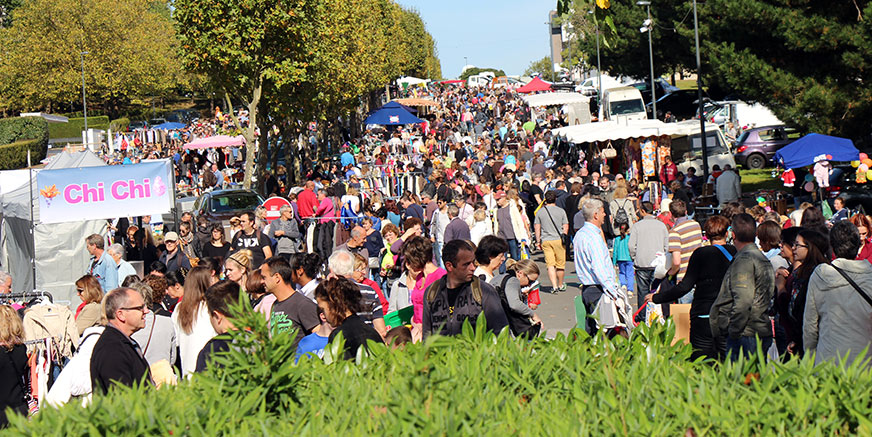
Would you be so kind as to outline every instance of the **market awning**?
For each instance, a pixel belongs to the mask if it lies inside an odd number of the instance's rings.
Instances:
[[[699,133],[700,127],[698,120],[690,120],[678,123],[664,123],[659,120],[633,120],[631,121],[607,121],[577,125],[552,129],[552,135],[576,144],[638,138],[667,135],[674,138],[691,135]],[[706,123],[707,132],[718,130],[718,126],[712,123]]]
[[[167,130],[176,130],[185,128],[187,125],[183,123],[173,122],[166,122],[153,126],[154,129]]]
[[[568,104],[581,103],[589,103],[590,98],[580,93],[572,92],[553,92],[551,93],[547,93],[524,96],[522,99],[526,102],[528,106],[534,107],[555,106],[560,106]]]
[[[552,89],[550,84],[544,81],[538,77],[536,77],[527,84],[516,89],[517,92],[522,93],[528,93],[542,91],[549,91]]]
[[[245,143],[245,138],[241,135],[233,137],[222,135],[196,139],[184,146],[184,149],[197,149],[216,148],[234,146],[243,146]]]
[[[392,100],[399,103],[404,106],[426,106],[435,107],[439,105],[434,101],[429,99],[417,98],[403,98],[399,99]]]
[[[401,104],[395,101],[391,101],[386,104],[374,112],[365,119],[365,124],[384,125],[402,125],[423,123],[424,121],[413,115]]]
[[[859,151],[850,139],[829,136],[815,133],[811,133],[778,150],[775,155],[775,162],[780,166],[787,169],[793,169],[808,166],[822,160],[833,161],[853,161],[859,159]]]

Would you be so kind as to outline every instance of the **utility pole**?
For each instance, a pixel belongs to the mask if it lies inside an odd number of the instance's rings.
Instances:
[[[82,89],[83,110],[84,122],[84,128],[87,133],[88,129],[87,116],[86,95],[85,84],[84,59],[85,54],[86,55],[90,53],[86,51],[80,52],[81,64]]]
[[[643,23],[643,27],[639,30],[644,33],[647,32],[648,36],[649,48],[650,72],[651,100],[652,101],[653,119],[657,119],[656,95],[653,58],[653,44],[652,40],[653,22],[651,17],[650,6],[651,2],[647,0],[637,1],[637,5],[642,5],[647,7],[647,20]]]
[[[700,121],[700,133],[703,173],[704,181],[708,181],[709,171],[708,158],[707,141],[705,129],[705,117],[703,111],[703,101],[702,84],[701,67],[700,50],[698,26],[697,1],[693,0],[694,27],[696,52],[698,100],[698,109]]]

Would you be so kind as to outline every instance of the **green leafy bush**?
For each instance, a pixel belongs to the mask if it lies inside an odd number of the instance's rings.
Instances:
[[[373,343],[370,355],[360,353],[355,361],[303,359],[295,366],[290,334],[269,338],[264,320],[250,311],[238,318],[236,325],[249,327],[234,333],[235,349],[215,359],[226,367],[214,368],[175,387],[157,389],[116,389],[107,396],[98,396],[90,406],[68,405],[59,410],[45,409],[31,420],[11,416],[10,435],[176,435],[643,435],[647,436],[712,435],[867,435],[872,434],[872,398],[868,394],[872,371],[859,367],[814,366],[811,357],[784,363],[767,363],[762,353],[750,361],[722,365],[701,361],[689,362],[690,347],[670,344],[675,327],[637,328],[631,339],[592,337],[578,330],[551,340],[541,338],[528,342],[511,339],[505,333],[495,338],[479,327],[477,331],[468,327],[456,338],[435,337],[397,351]],[[328,356],[339,353],[328,346]]]
[[[69,118],[68,123],[53,123],[49,124],[49,134],[51,139],[72,138],[81,138],[84,127],[84,118]],[[88,116],[88,129],[108,129],[110,121],[108,116]]]
[[[27,162],[27,149],[32,151],[31,159],[33,163],[38,163],[46,157],[48,141],[48,124],[42,117],[15,117],[11,118],[0,119],[0,170],[15,169],[25,167]]]
[[[111,121],[109,125],[109,129],[113,132],[126,131],[131,121],[127,118],[120,118]]]

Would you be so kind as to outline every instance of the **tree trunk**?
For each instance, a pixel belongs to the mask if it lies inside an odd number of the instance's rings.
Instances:
[[[258,140],[255,133],[258,117],[258,105],[260,101],[263,85],[262,78],[256,78],[252,88],[252,97],[250,101],[246,102],[249,112],[249,122],[247,127],[243,128],[235,112],[234,112],[229,93],[225,89],[225,101],[232,119],[237,128],[241,129],[246,145],[246,158],[243,185],[243,189],[251,189],[252,183],[256,178],[254,173],[255,169],[255,162],[258,151]]]

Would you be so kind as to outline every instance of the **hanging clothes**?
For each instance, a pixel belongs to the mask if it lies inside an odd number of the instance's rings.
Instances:
[[[79,343],[79,336],[73,313],[68,307],[55,304],[37,304],[27,310],[23,320],[25,339],[29,341],[46,338],[51,338],[51,355],[59,360],[60,357],[71,358],[73,354],[73,347]],[[42,344],[28,345],[28,352],[40,351],[46,347]]]
[[[643,173],[645,178],[651,177],[655,177],[657,173],[656,164],[657,157],[656,154],[657,148],[656,143],[652,139],[648,139],[643,144],[641,150]]]

